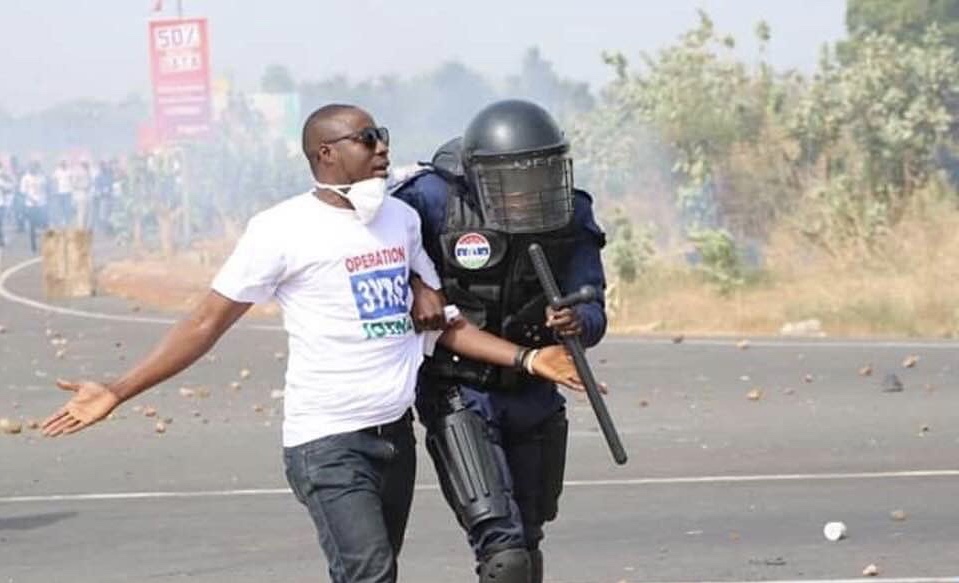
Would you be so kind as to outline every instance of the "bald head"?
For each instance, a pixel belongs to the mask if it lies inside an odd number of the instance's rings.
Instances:
[[[375,146],[365,145],[355,138],[345,139],[356,134],[365,128],[375,127],[375,123],[371,115],[357,106],[346,104],[329,104],[316,110],[309,115],[304,124],[302,136],[303,153],[307,158],[314,177],[321,181],[343,184],[367,178],[379,173],[383,173],[388,165],[388,146],[379,142]]]
[[[340,137],[349,128],[353,119],[358,115],[369,117],[367,113],[358,107],[347,104],[330,104],[319,108],[311,113],[305,121],[302,134],[302,147],[304,155],[310,160],[318,145]]]

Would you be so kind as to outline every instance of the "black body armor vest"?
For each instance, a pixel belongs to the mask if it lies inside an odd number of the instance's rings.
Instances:
[[[436,264],[448,302],[457,305],[464,316],[481,329],[524,346],[539,347],[557,343],[551,330],[545,327],[545,309],[547,301],[528,254],[528,246],[535,241],[542,246],[555,273],[564,274],[576,237],[573,221],[561,229],[545,233],[513,235],[485,228],[482,217],[461,179],[444,174],[448,189],[445,222],[437,240],[424,241],[425,248]],[[452,353],[438,345],[433,357],[426,359],[421,372],[427,379],[447,384],[468,384],[482,389],[513,388],[530,378],[514,370],[474,361]]]

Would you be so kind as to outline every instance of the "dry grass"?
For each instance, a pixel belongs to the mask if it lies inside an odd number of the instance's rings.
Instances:
[[[824,331],[831,336],[877,335],[951,337],[959,331],[959,223],[959,213],[950,204],[924,202],[913,209],[869,258],[833,257],[817,251],[785,228],[774,234],[766,251],[766,269],[740,290],[724,298],[689,269],[659,264],[639,282],[621,291],[625,306],[614,314],[611,322],[613,331],[700,334],[778,334],[784,323],[810,319],[820,319]]]

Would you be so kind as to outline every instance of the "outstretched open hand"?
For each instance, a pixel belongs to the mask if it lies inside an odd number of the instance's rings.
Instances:
[[[551,345],[539,350],[531,364],[534,374],[546,379],[563,385],[577,391],[584,391],[585,388],[577,372],[571,356],[562,345]]]
[[[89,381],[73,382],[60,379],[56,384],[61,389],[75,393],[70,400],[62,407],[44,421],[41,427],[43,435],[50,437],[77,432],[105,418],[120,402],[120,398],[103,385],[98,383]]]

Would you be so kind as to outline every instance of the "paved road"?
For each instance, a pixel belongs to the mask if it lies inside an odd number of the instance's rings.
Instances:
[[[959,574],[959,473],[955,344],[934,342],[828,341],[783,342],[754,339],[747,350],[737,348],[734,340],[662,340],[613,337],[591,353],[598,372],[613,388],[608,400],[631,457],[626,467],[613,466],[586,403],[571,398],[572,439],[567,484],[559,519],[547,531],[548,582],[805,580],[858,578],[867,563],[878,564],[883,579],[943,578]],[[270,394],[280,388],[286,350],[282,333],[268,328],[277,322],[259,321],[260,329],[237,329],[226,335],[211,356],[183,375],[124,406],[113,421],[68,439],[44,440],[28,429],[18,436],[0,435],[0,582],[109,582],[193,580],[206,582],[327,581],[308,517],[284,488],[279,448],[280,402]],[[57,376],[110,378],[147,350],[164,326],[58,314],[12,300],[40,297],[38,266],[32,264],[6,277],[0,312],[0,417],[42,418],[63,400],[51,383]],[[430,582],[472,581],[469,555],[439,495],[424,452],[420,459],[419,487],[401,567],[403,581]],[[56,306],[122,317],[170,317],[133,310],[131,304],[111,298],[89,298]],[[820,533],[828,520],[844,520],[849,526],[849,539],[829,544]],[[137,408],[148,406],[173,422],[162,436]],[[878,384],[885,373],[896,373],[906,387],[902,393],[882,393]],[[178,388],[208,389],[208,397],[183,398]],[[5,256],[2,270],[19,264],[24,255]],[[912,353],[920,357],[916,366],[904,369],[901,362]],[[889,518],[896,508],[907,512],[904,522]],[[751,389],[763,391],[759,401],[746,399]],[[868,362],[874,370],[870,377],[857,373]]]

